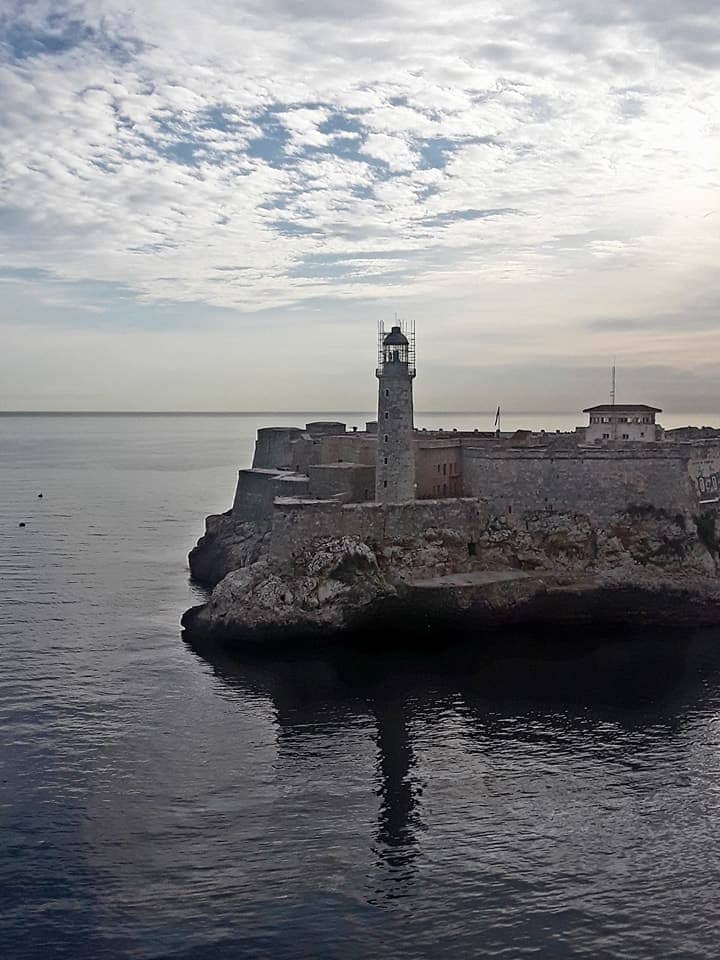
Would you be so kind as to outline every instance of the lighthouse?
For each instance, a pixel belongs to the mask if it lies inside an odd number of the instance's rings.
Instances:
[[[378,366],[376,370],[379,385],[378,406],[376,489],[376,500],[385,503],[398,503],[415,499],[415,469],[413,439],[413,380],[415,376],[415,342],[414,325],[393,325],[388,333],[381,323],[378,338]]]

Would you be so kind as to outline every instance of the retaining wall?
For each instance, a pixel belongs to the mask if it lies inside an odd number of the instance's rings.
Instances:
[[[399,504],[359,503],[344,504],[338,501],[326,500],[279,499],[274,502],[271,552],[282,559],[290,559],[317,540],[330,537],[355,536],[367,543],[379,546],[387,542],[396,542],[421,537],[426,530],[435,529],[454,532],[462,541],[471,542],[479,540],[487,525],[488,513],[486,504],[476,499],[465,498],[450,500],[425,500]]]

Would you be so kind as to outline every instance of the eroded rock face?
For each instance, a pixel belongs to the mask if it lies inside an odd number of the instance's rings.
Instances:
[[[720,579],[718,575],[718,546],[714,524],[681,511],[674,515],[640,504],[601,522],[584,515],[546,510],[489,519],[478,542],[470,544],[462,530],[431,528],[377,546],[376,550],[356,537],[325,538],[307,545],[284,560],[271,554],[269,532],[253,524],[235,524],[228,515],[208,519],[208,532],[191,556],[192,572],[206,583],[217,583],[209,603],[186,613],[182,623],[190,634],[261,644],[279,636],[297,639],[337,635],[361,625],[372,633],[373,622],[381,632],[388,623],[411,624],[410,630],[425,632],[438,624],[481,627],[530,621],[561,622],[720,623]],[[520,570],[529,576],[500,584],[447,583],[431,590],[414,586],[418,581],[472,572]]]
[[[375,555],[367,545],[354,538],[345,537],[316,544],[298,559],[294,570],[272,558],[264,558],[229,573],[215,588],[208,604],[188,611],[183,620],[183,626],[194,633],[220,639],[237,637],[249,642],[262,642],[272,634],[320,635],[325,629],[335,632],[345,629],[368,607],[383,597],[395,596],[396,590],[380,571]]]
[[[206,518],[206,531],[188,557],[191,574],[200,583],[209,587],[214,587],[231,571],[245,567],[259,559],[269,540],[269,525],[250,522],[239,522],[234,519],[231,511],[220,515],[211,515]]]

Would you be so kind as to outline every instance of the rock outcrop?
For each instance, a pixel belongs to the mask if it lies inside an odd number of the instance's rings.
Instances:
[[[271,639],[317,638],[349,629],[384,598],[396,596],[397,591],[380,570],[376,556],[367,545],[352,538],[341,538],[314,545],[291,569],[274,558],[264,558],[231,572],[216,586],[208,603],[188,611],[182,621],[186,630],[218,639],[239,638],[249,644],[264,643]]]
[[[488,517],[479,540],[469,544],[464,530],[432,527],[379,544],[349,536],[321,537],[284,556],[273,553],[271,531],[256,524],[235,523],[229,514],[208,518],[207,532],[191,555],[191,568],[197,579],[215,586],[209,603],[186,612],[182,622],[188,636],[252,645],[322,642],[353,632],[367,639],[409,636],[414,641],[443,635],[445,629],[472,631],[525,622],[622,623],[720,623],[720,584],[714,514],[671,513],[638,503],[602,522],[582,514],[538,510],[519,516]]]
[[[188,556],[190,570],[194,579],[204,586],[213,587],[232,571],[246,567],[258,560],[269,537],[270,525],[251,522],[239,522],[234,519],[231,510],[221,515],[211,515],[206,518],[206,531]]]

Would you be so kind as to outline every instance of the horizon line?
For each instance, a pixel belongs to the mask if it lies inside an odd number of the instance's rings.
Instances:
[[[240,416],[295,416],[308,414],[334,416],[357,416],[374,415],[374,410],[314,410],[310,408],[290,410],[101,410],[0,410],[0,417],[45,416],[176,416],[186,417],[205,416],[225,417]],[[431,410],[415,410],[416,416],[438,415],[451,416],[495,416],[495,407],[487,410],[475,409]],[[506,416],[531,416],[574,415],[583,416],[583,410],[567,409],[563,410],[553,409],[549,410],[505,409],[501,413]],[[678,409],[674,411],[667,411],[673,416],[688,415],[709,415],[710,411]]]

